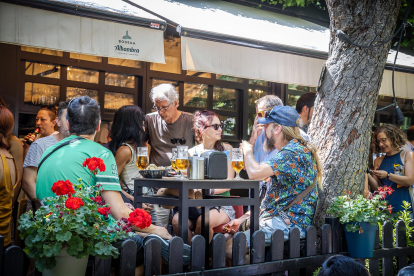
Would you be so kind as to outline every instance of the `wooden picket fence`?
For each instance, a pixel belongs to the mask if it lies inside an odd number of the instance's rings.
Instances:
[[[273,233],[270,247],[265,247],[264,240],[264,232],[256,231],[251,242],[250,254],[252,254],[252,263],[246,266],[246,237],[244,233],[238,233],[233,237],[232,266],[226,268],[226,240],[222,234],[217,234],[213,237],[210,262],[207,266],[205,262],[206,242],[202,236],[195,236],[191,243],[191,264],[187,267],[183,265],[183,240],[179,237],[175,237],[169,241],[169,259],[167,263],[168,274],[194,276],[205,275],[270,275],[275,276],[284,275],[287,270],[290,276],[301,275],[311,275],[328,257],[339,254],[347,255],[346,243],[342,226],[336,218],[327,218],[321,229],[321,254],[317,255],[317,230],[312,226],[308,228],[305,239],[301,240],[299,231],[296,227],[290,232],[289,241],[284,242],[282,230],[278,230]],[[379,260],[382,259],[383,276],[394,275],[393,258],[396,257],[398,270],[414,262],[414,247],[407,247],[405,223],[399,220],[396,227],[396,245],[393,241],[393,226],[388,222],[383,225],[383,241],[380,249],[378,231],[375,246],[374,257],[369,260],[369,270],[372,276],[380,276]],[[119,260],[91,258],[92,267],[86,275],[99,276],[111,276],[111,267],[115,265],[118,276],[135,276],[136,256],[136,244],[130,240],[123,242]],[[23,276],[26,272],[28,261],[21,247],[12,246],[3,251],[3,237],[0,236],[0,276]],[[158,240],[154,239],[146,241],[144,259],[146,276],[161,275],[161,245]],[[365,259],[358,259],[359,262],[365,265]]]

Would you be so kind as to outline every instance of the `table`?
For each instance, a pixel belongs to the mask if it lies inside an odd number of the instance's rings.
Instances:
[[[251,241],[254,231],[259,230],[259,212],[260,204],[259,195],[260,181],[256,180],[191,180],[169,179],[154,179],[136,178],[134,181],[134,208],[142,208],[142,203],[148,203],[172,206],[177,206],[180,212],[179,219],[179,226],[178,233],[186,244],[188,240],[188,208],[191,207],[201,206],[202,222],[202,234],[208,244],[209,238],[209,214],[210,206],[250,206],[251,217],[250,218],[250,237]],[[209,195],[209,189],[229,189],[227,188],[238,189],[250,189],[250,197],[232,197],[225,196]],[[142,191],[142,187],[165,188],[173,188],[179,190],[179,197],[169,196],[153,196],[151,195],[143,196]],[[188,199],[189,189],[201,189],[203,192],[203,199]],[[209,255],[209,247],[206,243],[206,259]]]

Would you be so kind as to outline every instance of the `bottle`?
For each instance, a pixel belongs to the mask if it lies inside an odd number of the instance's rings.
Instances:
[[[26,142],[29,146],[30,145],[35,141],[35,138],[33,139],[31,136],[30,138],[26,140]],[[34,137],[36,137],[36,136],[39,132],[39,128],[36,128],[34,132],[32,133]]]

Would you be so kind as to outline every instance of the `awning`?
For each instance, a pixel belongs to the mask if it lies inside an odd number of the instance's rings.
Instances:
[[[38,0],[24,1],[7,1],[13,3],[6,3],[0,2],[0,42],[35,47],[92,55],[161,63],[165,63],[163,33],[166,28],[166,22],[159,18],[138,8],[131,6],[120,0],[90,0],[86,1],[54,0],[42,1]],[[12,4],[16,2],[20,5]]]
[[[125,0],[125,2],[132,3],[174,23],[178,26],[177,30],[182,36],[181,44],[182,60],[183,69],[195,71],[225,74],[234,76],[309,86],[317,86],[323,62],[328,58],[330,33],[328,28],[295,17],[222,1],[170,0]],[[399,53],[397,64],[399,68],[414,72],[414,57]],[[392,94],[392,87],[386,84],[389,74],[385,73],[381,91],[385,95]],[[401,87],[401,90],[396,89],[397,96],[409,95],[408,88]],[[393,50],[386,63],[393,64]],[[405,74],[406,79],[414,79],[414,74]],[[395,77],[402,75],[406,73],[396,72]],[[414,99],[414,94],[409,96]]]

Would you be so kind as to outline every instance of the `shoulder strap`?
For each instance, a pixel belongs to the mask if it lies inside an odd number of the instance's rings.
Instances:
[[[76,137],[78,138],[74,138],[59,145],[55,148],[48,154],[42,159],[37,168],[37,172],[38,172],[41,166],[48,157],[50,157],[50,155],[59,149],[65,146],[78,140],[81,140],[86,138],[80,137]]]
[[[313,183],[309,186],[303,191],[294,199],[287,205],[281,210],[285,211],[288,210],[290,208],[295,204],[302,199],[308,194],[310,193],[310,192],[313,188],[315,186],[316,178],[315,178]]]

